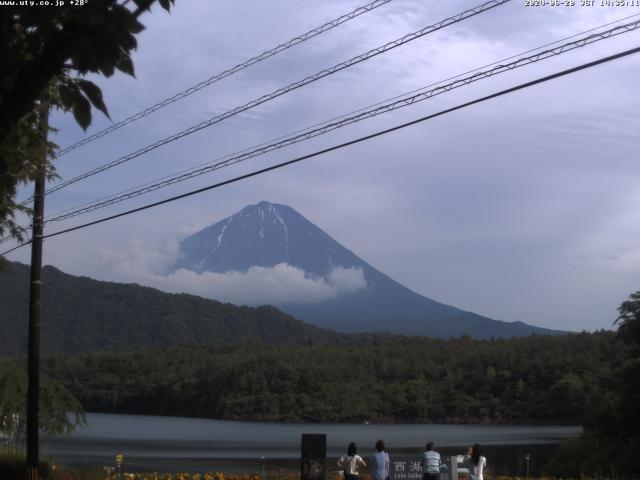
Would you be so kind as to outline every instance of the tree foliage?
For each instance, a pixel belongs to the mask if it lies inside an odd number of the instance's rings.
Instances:
[[[615,370],[613,386],[617,396],[614,408],[618,419],[616,432],[612,433],[629,438],[637,438],[640,430],[640,290],[630,295],[629,299],[621,304],[616,322],[620,326],[617,333],[618,339],[626,346],[622,351],[622,360]],[[599,427],[605,430],[614,422],[604,422]]]
[[[7,233],[19,237],[20,231],[14,220],[15,212],[25,209],[14,202],[17,184],[32,180],[44,157],[44,136],[38,125],[38,109],[46,108],[52,100],[60,108],[71,111],[82,128],[86,129],[91,124],[91,106],[109,115],[99,87],[89,81],[75,76],[96,73],[109,77],[117,70],[134,76],[134,69],[131,54],[137,45],[135,36],[144,29],[138,18],[154,4],[157,0],[134,0],[132,9],[114,0],[92,0],[81,6],[69,8],[58,8],[23,6],[3,7],[0,17],[0,237]],[[163,9],[169,10],[175,0],[158,0]],[[53,167],[48,166],[48,174],[53,174]]]
[[[14,361],[9,361],[0,367],[0,431],[8,436],[14,450],[20,451],[24,445],[26,430],[27,408],[27,376],[25,367]],[[41,431],[48,435],[63,435],[72,432],[77,426],[86,424],[84,412],[81,405],[71,393],[60,383],[49,376],[45,375],[41,378],[40,391],[40,412],[39,419]]]
[[[598,394],[597,377],[608,369],[616,350],[612,332],[558,336],[534,336],[508,340],[482,341],[463,338],[449,340],[413,337],[355,339],[348,344],[211,347],[195,345],[129,352],[94,353],[77,356],[56,355],[46,359],[47,370],[73,393],[89,411],[191,416],[243,420],[328,422],[481,423],[544,423],[581,424],[590,395]]]
[[[631,294],[628,300],[624,301],[618,309],[619,315],[615,322],[619,326],[616,337],[616,354],[608,369],[604,369],[598,377],[597,390],[589,399],[585,411],[585,434],[564,443],[553,458],[549,469],[551,473],[560,476],[576,476],[585,472],[595,474],[602,472],[616,476],[623,474],[637,473],[638,458],[640,457],[640,443],[638,435],[640,426],[640,291]]]
[[[23,240],[23,229],[15,222],[15,214],[19,212],[30,213],[28,206],[16,203],[14,198],[17,182],[25,182],[36,177],[40,169],[44,168],[46,177],[50,179],[54,177],[55,173],[52,166],[47,160],[52,158],[56,145],[47,141],[39,124],[40,116],[48,109],[48,105],[41,104],[32,111],[22,117],[0,145],[0,236],[8,235]]]
[[[630,357],[640,357],[640,291],[631,294],[629,300],[623,302],[618,310],[619,315],[615,323],[619,325],[618,335],[621,340],[630,347]]]

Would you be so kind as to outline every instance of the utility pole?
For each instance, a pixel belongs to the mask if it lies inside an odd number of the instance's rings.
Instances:
[[[42,272],[42,258],[44,199],[44,192],[46,173],[49,105],[48,101],[43,101],[40,106],[39,127],[44,140],[44,149],[41,162],[35,181],[34,204],[33,208],[30,277],[29,329],[28,334],[28,379],[27,402],[27,439],[26,480],[38,480],[39,448],[39,393],[40,353],[40,323]]]

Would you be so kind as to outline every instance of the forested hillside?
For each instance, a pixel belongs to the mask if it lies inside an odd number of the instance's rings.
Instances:
[[[272,307],[240,307],[186,294],[171,294],[133,284],[113,283],[69,275],[47,265],[43,270],[42,315],[42,342],[44,351],[76,353],[100,350],[118,350],[186,344],[224,345],[252,342],[279,343],[298,343],[336,341],[344,336],[302,322]],[[29,269],[26,265],[15,262],[0,270],[0,328],[3,340],[0,344],[0,354],[25,353],[27,344]]]
[[[624,478],[637,479],[639,470],[638,463],[640,456],[640,345],[640,291],[635,291],[618,309],[619,315],[616,321],[619,327],[616,337],[617,352],[607,367],[602,369],[598,380],[601,387],[589,396],[588,407],[584,420],[584,433],[578,437],[563,442],[548,466],[548,471],[559,478],[581,478],[605,475],[611,478]]]
[[[99,353],[77,356],[53,356],[42,362],[45,370],[64,384],[81,402],[87,411],[194,416],[227,419],[328,422],[348,421],[401,422],[581,423],[590,398],[597,398],[599,377],[607,372],[618,351],[613,332],[546,337],[536,336],[507,340],[481,341],[464,338],[447,340],[422,338],[374,339],[367,343],[344,345],[239,346],[220,349],[211,347],[179,347],[128,353]]]

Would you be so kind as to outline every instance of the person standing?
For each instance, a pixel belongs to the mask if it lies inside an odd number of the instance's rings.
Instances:
[[[441,458],[439,453],[434,450],[434,443],[430,441],[426,445],[426,451],[422,455],[422,460],[421,462],[423,474],[423,480],[439,480]]]
[[[385,444],[383,440],[378,440],[375,445],[376,450],[371,459],[371,472],[372,480],[386,480],[390,479],[390,461],[388,453],[385,450]]]
[[[486,465],[486,458],[482,456],[481,447],[479,444],[475,444],[467,453],[465,457],[464,462],[469,468],[469,476],[470,480],[483,480],[483,472]]]
[[[344,480],[358,480],[359,478],[358,467],[361,466],[366,468],[366,464],[362,458],[357,453],[357,445],[352,441],[348,446],[348,450],[347,455],[339,458],[337,462],[338,466],[343,467]]]

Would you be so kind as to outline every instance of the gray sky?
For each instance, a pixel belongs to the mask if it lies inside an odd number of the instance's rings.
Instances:
[[[522,91],[299,164],[162,207],[46,241],[45,261],[68,272],[121,281],[141,281],[134,267],[147,268],[186,235],[261,199],[290,205],[372,265],[413,290],[433,299],[497,319],[572,330],[610,328],[619,303],[640,287],[640,164],[638,160],[640,95],[638,88],[640,56],[634,56]],[[640,14],[640,7],[567,6],[526,7],[523,0],[514,1],[336,74],[47,197],[49,214],[243,149],[247,147],[629,15]],[[137,79],[119,75],[94,80],[101,86],[114,121],[120,119],[365,3],[345,0],[303,1],[294,0],[248,1],[178,0],[170,16],[158,8],[142,19],[147,28],[140,36],[135,59]],[[365,51],[481,3],[466,0],[444,1],[394,0],[387,5],[209,87],[188,98],[57,160],[59,173],[66,179]],[[474,84],[333,133],[52,227],[49,232],[186,191],[431,113],[531,79],[639,45],[640,32],[634,32]],[[63,147],[86,136],[69,115],[55,114],[53,124],[60,129],[54,140]],[[110,124],[98,112],[88,134]],[[114,256],[131,260],[128,268],[112,269]],[[28,249],[21,249],[9,258],[28,261]]]

